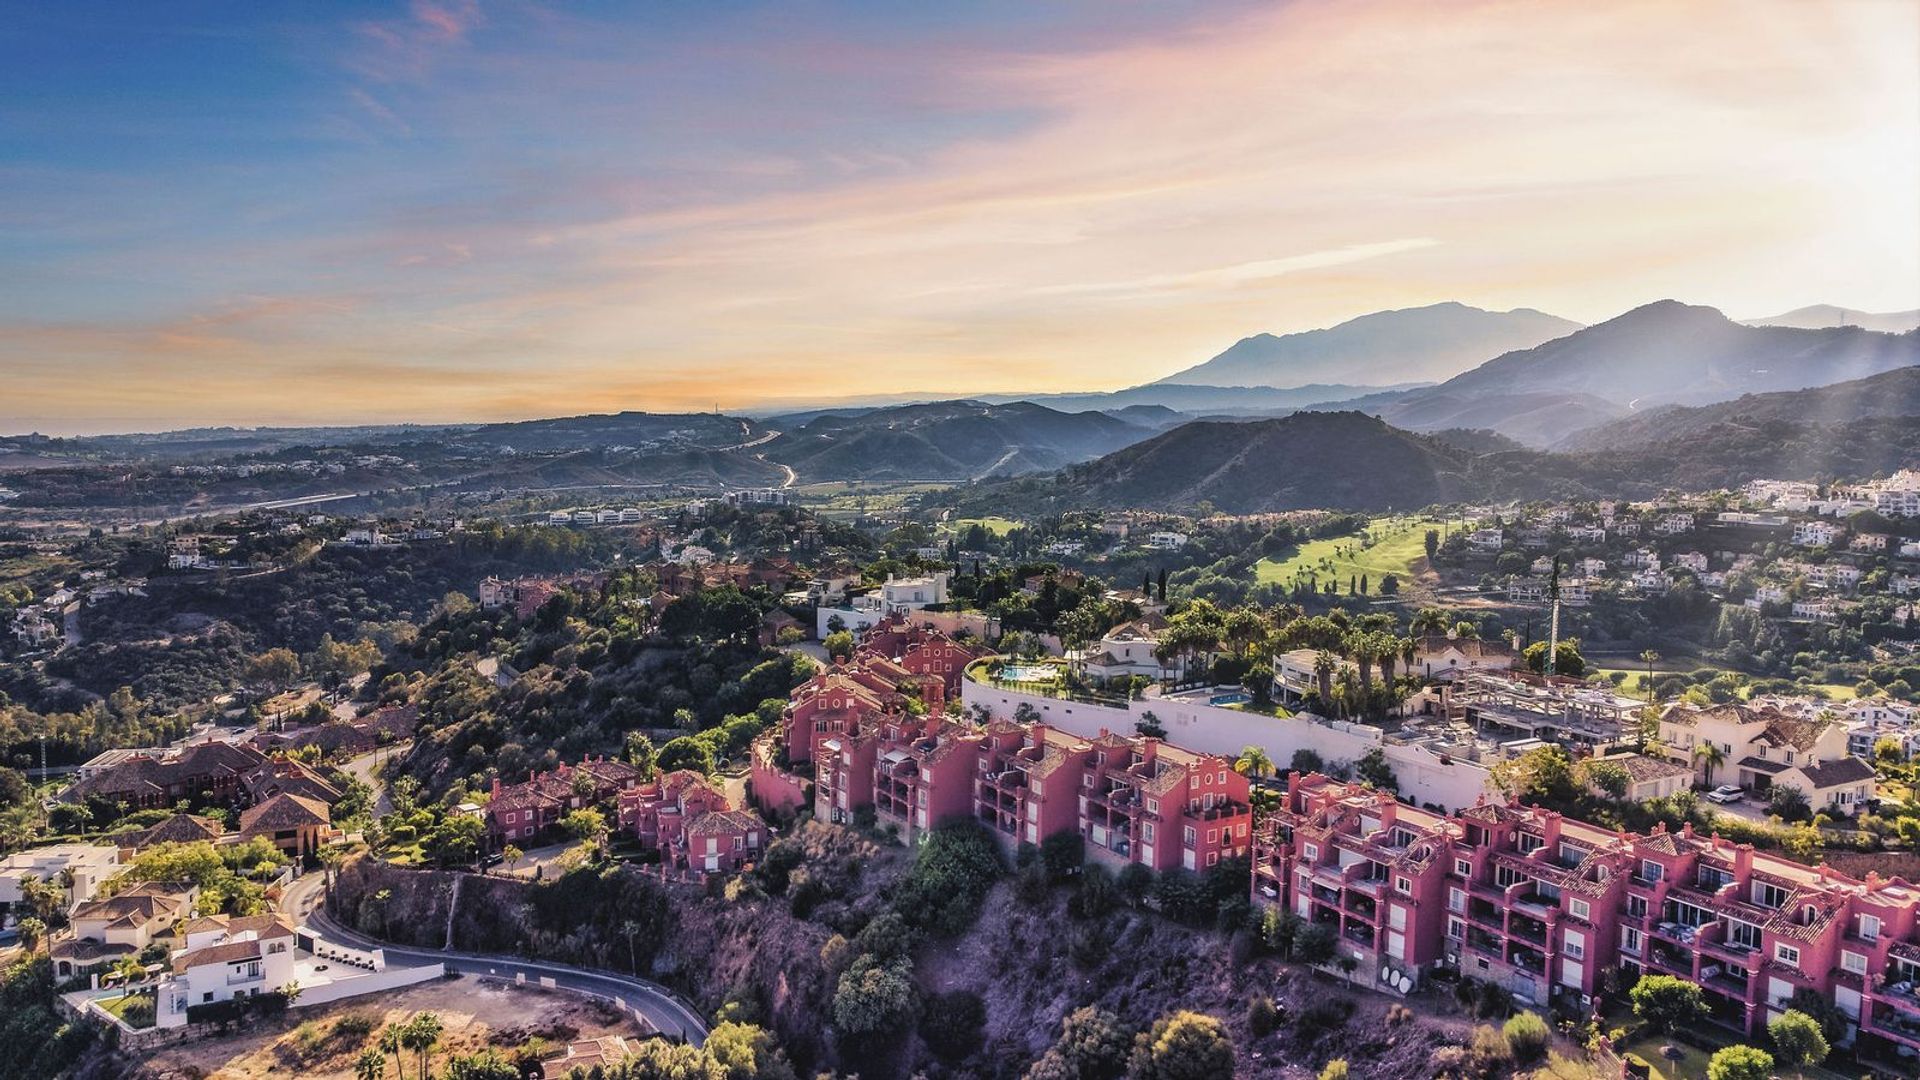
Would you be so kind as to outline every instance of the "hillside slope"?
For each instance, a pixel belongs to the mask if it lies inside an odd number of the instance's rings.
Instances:
[[[1351,509],[1419,506],[1457,496],[1459,475],[1470,455],[1455,447],[1393,428],[1378,419],[1353,412],[1298,413],[1282,418],[1241,423],[1213,421],[1191,423],[1088,464],[1066,470],[1057,486],[1061,498],[1080,504],[1118,507],[1189,508],[1205,501],[1227,512],[1253,512],[1317,507]]]
[[[1210,360],[1162,379],[1159,383],[1222,386],[1294,387],[1312,383],[1387,384],[1443,379],[1496,355],[1537,345],[1578,330],[1581,325],[1530,309],[1495,312],[1450,302],[1416,308],[1374,312],[1328,328],[1283,335],[1259,334],[1243,339]]]
[[[767,459],[789,465],[806,481],[861,479],[971,479],[1055,469],[1113,451],[1151,435],[1154,429],[1097,412],[1067,413],[1026,402],[993,405],[971,400],[940,402],[873,410],[854,415],[825,414],[769,442],[764,449]]]
[[[1705,404],[1751,393],[1820,386],[1920,363],[1920,334],[1888,335],[1851,327],[1816,329],[1744,326],[1709,308],[1661,300],[1537,347],[1500,356],[1408,400],[1436,394],[1587,394],[1624,405],[1660,403]]]
[[[1559,441],[1558,450],[1601,450],[1634,448],[1695,438],[1719,425],[1756,426],[1769,422],[1787,421],[1799,426],[1841,424],[1872,417],[1920,417],[1920,366],[1910,366],[1873,376],[1806,390],[1746,395],[1731,401],[1700,407],[1672,407],[1641,413],[1577,431]]]

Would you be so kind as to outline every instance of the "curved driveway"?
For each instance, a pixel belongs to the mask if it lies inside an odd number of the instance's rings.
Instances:
[[[597,970],[504,956],[438,950],[387,944],[341,926],[319,908],[323,898],[316,895],[308,906],[306,894],[317,891],[324,875],[315,873],[298,880],[287,888],[282,904],[326,936],[351,946],[382,949],[390,959],[422,964],[443,963],[449,972],[509,979],[522,974],[529,984],[545,985],[541,980],[550,979],[554,987],[613,1001],[637,1011],[659,1032],[702,1046],[709,1031],[700,1013],[662,986],[643,979]]]

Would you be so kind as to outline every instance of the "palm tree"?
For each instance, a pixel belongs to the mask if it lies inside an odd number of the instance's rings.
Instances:
[[[1446,634],[1448,628],[1448,615],[1442,608],[1428,606],[1420,609],[1410,620],[1409,629],[1415,636],[1436,635]]]
[[[508,872],[511,873],[517,864],[524,856],[524,852],[517,845],[507,844],[501,849],[500,854]]]
[[[390,1053],[394,1056],[396,1076],[397,1080],[404,1080],[404,1060],[402,1056],[403,1042],[403,1027],[390,1024],[384,1031],[379,1042],[379,1049],[385,1053]]]
[[[29,916],[17,922],[16,927],[21,945],[28,954],[34,953],[46,935],[46,925],[40,918]]]
[[[1249,745],[1244,748],[1234,766],[1235,770],[1244,776],[1256,779],[1264,778],[1274,772],[1274,764],[1265,750],[1257,746]]]
[[[1694,752],[1694,758],[1704,766],[1704,781],[1707,786],[1712,786],[1714,770],[1725,762],[1725,754],[1717,744],[1707,741],[1699,745]]]
[[[1639,658],[1647,667],[1645,682],[1648,698],[1650,705],[1654,700],[1653,664],[1660,659],[1660,655],[1655,651],[1650,649],[1640,653]]]
[[[1319,685],[1320,698],[1324,701],[1330,701],[1332,696],[1332,676],[1338,668],[1338,663],[1330,651],[1323,649],[1316,654],[1314,662],[1314,673]]]
[[[359,1055],[355,1065],[356,1080],[384,1080],[386,1072],[385,1058],[380,1049],[367,1048]]]
[[[1343,651],[1356,665],[1363,690],[1370,694],[1372,685],[1372,672],[1375,650],[1370,633],[1356,631],[1348,636],[1343,644]]]
[[[620,926],[620,934],[625,937],[629,945],[630,955],[630,969],[637,977],[637,954],[635,942],[638,934],[642,928],[637,921],[629,919],[623,921]]]
[[[445,1027],[435,1013],[421,1012],[408,1022],[401,1033],[401,1044],[418,1055],[418,1076],[424,1080],[428,1075],[428,1060]]]

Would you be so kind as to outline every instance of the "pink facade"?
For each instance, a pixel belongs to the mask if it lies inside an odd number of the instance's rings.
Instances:
[[[522,784],[504,785],[495,779],[485,811],[486,827],[494,844],[519,843],[535,838],[543,831],[554,826],[571,811],[603,802],[639,783],[639,771],[624,762],[589,757],[576,766],[562,764],[550,772],[539,772]],[[585,785],[575,783],[582,775],[588,779]],[[586,788],[584,796],[575,786]]]
[[[677,769],[619,793],[617,812],[620,830],[635,837],[645,849],[661,852],[661,866],[670,873],[693,874],[737,872],[756,863],[766,844],[767,829],[756,813],[734,810],[728,797],[698,772]]]
[[[1834,1002],[1868,1032],[1920,1051],[1920,945],[1915,944],[1920,889],[1896,878],[1856,880],[1687,830],[1642,835],[1604,830],[1542,809],[1484,803],[1445,817],[1406,806],[1384,793],[1316,775],[1292,778],[1283,806],[1260,820],[1254,847],[1253,899],[1329,928],[1362,983],[1390,990],[1415,985],[1436,965],[1499,983],[1536,1006],[1557,995],[1591,996],[1602,973],[1614,968],[1675,975],[1702,985],[1714,1021],[1753,1034],[1781,1010],[1796,989],[1809,989]]]

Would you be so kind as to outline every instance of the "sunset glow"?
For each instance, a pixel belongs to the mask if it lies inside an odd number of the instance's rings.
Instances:
[[[1245,334],[1321,327],[1368,311],[1454,300],[1489,308],[1531,307],[1589,323],[1666,296],[1752,318],[1818,302],[1878,311],[1920,307],[1920,7],[1902,0],[1567,3],[1385,1],[1267,5],[1087,4],[606,6],[585,13],[533,4],[442,3],[230,9],[174,4],[15,10],[0,45],[0,221],[0,430],[95,431],[205,424],[487,419],[619,410],[735,409],[846,396],[1105,389],[1156,379],[1209,357]]]

